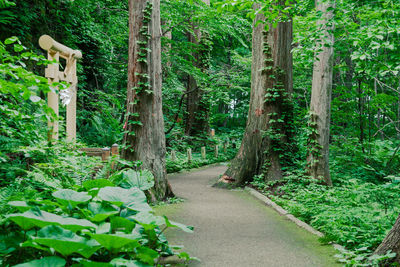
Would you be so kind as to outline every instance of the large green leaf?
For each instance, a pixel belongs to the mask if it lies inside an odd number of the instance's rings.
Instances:
[[[75,264],[71,266],[74,267],[111,267],[114,266],[109,263],[99,262],[92,261],[81,259],[80,258],[79,264]]]
[[[147,202],[139,202],[141,203],[136,202],[132,202],[126,205],[125,205],[127,209],[135,211],[144,212],[148,212],[153,210]]]
[[[148,170],[136,171],[131,169],[125,171],[121,173],[120,179],[118,185],[124,188],[129,188],[136,187],[144,191],[144,190],[148,190],[154,186],[154,178],[153,174],[149,171]]]
[[[92,221],[95,222],[100,222],[105,220],[109,217],[111,216],[119,213],[119,210],[117,206],[111,205],[107,203],[90,202],[88,206],[88,210],[94,215],[88,218]]]
[[[57,191],[52,194],[57,200],[59,202],[63,205],[66,206],[71,205],[72,208],[77,206],[79,204],[84,203],[90,200],[92,197],[85,192],[77,192],[73,190],[69,189],[62,189]]]
[[[22,201],[11,201],[7,203],[9,204],[8,205],[15,207],[21,212],[24,212],[32,208],[26,203],[28,202]]]
[[[146,203],[147,199],[145,195],[140,189],[136,188],[126,189],[119,187],[105,187],[100,189],[98,196],[101,200],[109,202],[118,206],[125,205],[127,206],[136,204],[138,205],[141,203]]]
[[[46,246],[53,249],[64,256],[68,256],[74,253],[78,253],[84,257],[88,258],[96,251],[101,247],[99,243],[94,240],[93,239],[89,240],[83,237],[76,235],[74,232],[67,230],[55,225],[51,225],[43,228],[39,231],[37,237],[33,237],[33,241],[38,244]]]
[[[66,263],[67,262],[63,259],[59,257],[55,256],[51,256],[49,257],[45,257],[41,259],[37,260],[34,260],[29,262],[16,265],[13,267],[64,267]]]
[[[165,218],[160,216],[157,216],[150,212],[141,212],[137,214],[129,217],[129,219],[130,219],[134,220],[143,225],[147,225],[160,226],[165,224]]]
[[[135,260],[128,260],[121,258],[115,258],[117,259],[113,259],[110,263],[112,266],[123,267],[151,267],[152,265],[145,264]]]
[[[123,231],[126,233],[131,233],[134,228],[136,224],[134,222],[123,217],[116,216],[110,218],[111,228],[114,231]]]
[[[151,265],[155,265],[154,264],[155,259],[157,259],[159,255],[158,255],[157,251],[154,250],[147,247],[140,247],[138,248],[137,249],[137,258],[141,261],[147,263]]]
[[[134,247],[140,246],[139,242],[138,241],[138,236],[133,234],[95,234],[89,233],[90,236],[107,249],[111,251],[115,251],[118,250],[127,245],[131,245],[129,246]]]
[[[36,208],[37,209],[32,209],[23,213],[13,214],[6,216],[8,219],[13,221],[26,231],[36,226],[41,228],[50,225],[59,225],[66,229],[77,232],[79,230],[92,228],[96,228],[96,225],[87,220],[83,219],[77,219],[69,217],[63,217],[55,214],[42,211]]]
[[[184,231],[185,232],[189,233],[193,233],[193,227],[187,226],[183,224],[172,221],[170,221],[165,215],[164,217],[166,224],[166,226],[174,228],[178,228]]]
[[[109,186],[114,186],[114,185],[110,180],[104,179],[96,179],[94,180],[88,180],[83,183],[83,187],[87,190],[93,189],[96,188],[100,188],[98,189]]]

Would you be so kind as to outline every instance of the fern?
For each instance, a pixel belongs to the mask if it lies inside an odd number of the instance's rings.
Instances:
[[[57,180],[47,175],[41,170],[39,168],[33,167],[34,171],[32,171],[28,172],[28,179],[32,180],[34,182],[38,183],[47,187],[54,188],[52,189],[62,188],[61,183]]]

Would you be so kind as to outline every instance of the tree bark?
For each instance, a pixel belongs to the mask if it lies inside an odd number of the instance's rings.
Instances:
[[[186,113],[187,111],[185,126],[185,134],[190,136],[203,135],[209,131],[209,114],[210,104],[203,87],[202,86],[193,75],[188,75],[187,86],[187,90]],[[192,53],[194,66],[204,72],[207,70],[209,63],[209,47],[207,44],[207,36],[204,36],[198,26],[192,23],[194,35],[188,32],[188,41],[198,46],[199,50]],[[210,5],[210,0],[202,0],[203,4]]]
[[[125,131],[123,142],[124,146],[121,153],[123,158],[127,160],[138,161],[142,162],[141,168],[150,170],[153,173],[155,180],[154,192],[157,199],[164,199],[173,195],[172,191],[167,179],[165,157],[166,152],[162,106],[161,48],[160,5],[160,0],[129,0],[129,7],[130,14],[129,25],[130,30],[129,37],[128,87],[127,90],[127,105]]]
[[[265,17],[262,14],[258,13],[254,21],[253,29],[252,68],[252,81],[249,112],[245,131],[239,151],[220,181],[229,182],[241,185],[250,180],[256,175],[263,173],[268,181],[282,178],[282,167],[284,163],[280,159],[281,152],[275,147],[285,140],[290,145],[289,134],[289,124],[290,116],[282,117],[285,112],[284,109],[291,100],[290,96],[293,90],[291,45],[292,39],[292,22],[279,22],[277,26],[268,25],[269,30],[265,30],[265,24],[261,23],[257,24],[258,21],[265,21]],[[254,4],[254,9],[259,9],[261,4]],[[272,92],[276,92],[278,96],[274,97]],[[276,138],[271,136],[276,133]],[[271,93],[271,97],[265,96]],[[290,108],[287,112],[290,113]]]
[[[331,102],[333,70],[333,57],[334,51],[333,47],[334,41],[333,28],[333,13],[334,3],[331,1],[316,0],[316,10],[322,12],[322,16],[317,22],[317,26],[321,27],[323,33],[321,38],[317,43],[316,47],[320,50],[316,54],[314,65],[313,73],[312,90],[310,106],[310,125],[312,132],[309,138],[309,150],[307,160],[308,172],[313,178],[323,180],[328,186],[332,184],[330,176],[329,165],[329,147],[330,125]]]
[[[398,263],[400,263],[400,216],[399,216],[396,221],[394,225],[382,242],[375,251],[374,254],[378,255],[382,255],[386,254],[389,250],[395,253],[396,253],[396,257],[392,260]]]

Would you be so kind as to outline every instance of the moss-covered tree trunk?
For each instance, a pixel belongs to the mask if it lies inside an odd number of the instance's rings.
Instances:
[[[155,180],[155,184],[154,191],[157,199],[165,199],[173,194],[167,179],[165,158],[166,152],[164,128],[164,122],[162,110],[161,49],[160,6],[160,0],[129,0],[129,11],[130,15],[129,24],[130,31],[129,36],[128,86],[127,91],[127,105],[125,130],[124,139],[124,146],[122,152],[122,157],[127,160],[135,161],[139,160],[143,163],[141,168],[150,170],[154,174]]]
[[[309,145],[307,160],[308,172],[313,178],[323,180],[328,186],[332,184],[330,176],[329,165],[329,144],[332,85],[333,73],[333,59],[334,51],[333,46],[334,42],[333,25],[333,14],[334,2],[330,0],[326,1],[316,0],[316,9],[322,13],[321,17],[317,22],[317,26],[322,30],[321,38],[316,45],[318,52],[316,53],[313,71],[312,92],[310,106],[310,123],[311,133],[309,137]]]
[[[291,45],[292,39],[292,22],[279,22],[275,28],[270,24],[267,31],[263,23],[257,24],[257,21],[265,21],[263,14],[258,14],[255,19],[253,27],[252,70],[252,81],[249,112],[245,131],[239,151],[221,180],[239,185],[251,180],[253,176],[263,173],[268,180],[281,179],[282,171],[284,153],[291,153],[286,145],[290,145],[292,109],[290,104],[293,85]],[[261,4],[254,4],[254,9],[259,9]]]

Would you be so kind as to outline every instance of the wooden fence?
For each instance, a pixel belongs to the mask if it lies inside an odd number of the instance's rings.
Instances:
[[[102,161],[107,161],[110,157],[111,156],[119,155],[119,144],[115,144],[111,146],[111,148],[107,147],[103,148],[80,148],[79,150],[86,153],[87,156],[100,157],[101,157]],[[220,154],[219,148],[220,144],[216,144],[213,149],[214,151],[214,158],[218,158]],[[192,161],[193,158],[192,153],[192,148],[188,148],[186,152],[186,154],[188,161]],[[202,146],[200,152],[201,150],[201,158],[206,160],[206,156],[207,152],[206,147]],[[172,161],[176,161],[177,159],[176,152],[175,150],[171,150],[170,155],[170,157]],[[229,145],[229,141],[228,141],[224,143],[222,147],[225,154],[228,152]],[[236,147],[235,142],[232,142],[232,147],[234,148]]]

